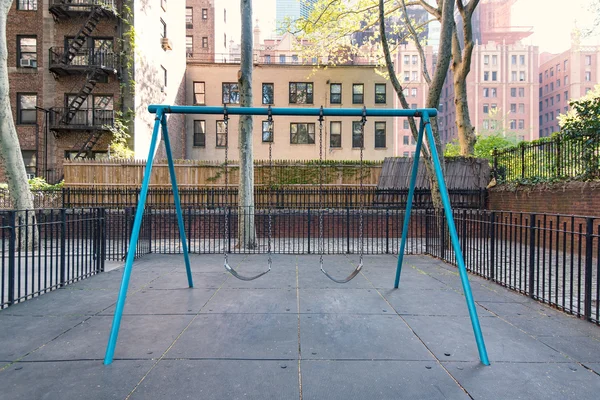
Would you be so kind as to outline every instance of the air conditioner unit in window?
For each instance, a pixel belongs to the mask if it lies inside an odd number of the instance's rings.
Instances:
[[[162,49],[166,51],[167,50],[172,50],[172,48],[170,40],[167,38],[165,37],[161,39],[161,43]]]
[[[28,59],[20,59],[20,66],[23,67],[36,67],[37,63],[36,64],[36,60]]]

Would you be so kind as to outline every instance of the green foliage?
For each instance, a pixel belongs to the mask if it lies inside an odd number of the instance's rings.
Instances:
[[[596,85],[594,89],[590,91],[584,96],[576,100],[569,101],[570,109],[566,114],[559,115],[559,124],[561,131],[564,135],[572,137],[584,135],[594,135],[600,133],[600,85]]]
[[[64,181],[59,182],[59,183],[54,185],[47,183],[45,179],[41,177],[35,177],[35,178],[28,180],[29,185],[31,190],[49,190],[62,189],[64,185]],[[9,186],[5,183],[0,183],[0,190],[7,190]]]
[[[128,146],[127,140],[130,138],[129,131],[130,121],[126,118],[123,117],[123,113],[119,111],[115,111],[116,116],[113,125],[105,127],[112,133],[112,140],[110,146],[110,158],[119,159],[133,159],[134,153]]]
[[[477,135],[473,156],[477,158],[485,158],[492,162],[493,158],[493,149],[503,149],[514,145],[515,143],[514,139],[505,137],[500,134],[493,134],[487,136]],[[448,143],[444,151],[444,157],[456,157],[460,156],[460,146],[457,139],[452,140],[454,141]]]

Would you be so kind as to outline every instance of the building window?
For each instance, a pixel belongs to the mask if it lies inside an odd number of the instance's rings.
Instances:
[[[193,82],[194,94],[194,104],[197,105],[205,105],[205,82]]]
[[[289,82],[289,103],[296,104],[313,104],[313,83]]]
[[[518,88],[518,97],[522,98],[525,97],[524,93],[524,89],[525,88],[522,87]]]
[[[193,29],[193,8],[191,7],[186,7],[186,19],[185,17],[186,25],[186,29]]]
[[[510,106],[510,112],[512,113],[516,113],[517,109],[517,107],[516,103],[511,103]]]
[[[561,99],[561,95],[559,94],[557,94],[556,97],[556,102],[559,103]]]
[[[559,79],[557,80],[556,81],[556,88],[559,88],[561,85],[561,80]]]
[[[570,77],[566,76],[564,78],[564,84],[565,86],[569,84],[569,78]]]
[[[291,60],[292,58],[292,63],[294,64],[298,64],[299,61],[298,56],[299,55],[292,55]]]
[[[403,138],[403,145],[409,145],[409,137],[408,135],[404,135]]]
[[[483,88],[483,97],[488,98],[489,96],[489,88]]]
[[[523,82],[524,80],[525,82],[525,73],[524,71],[520,71],[519,74],[519,81]]]
[[[551,93],[554,89],[554,83],[552,82],[551,81],[549,90]]]
[[[202,48],[208,48],[208,37],[202,37]]]
[[[410,81],[410,73],[409,71],[405,71],[404,74],[404,81],[406,82]]]
[[[37,10],[38,0],[18,0],[17,5],[17,10],[29,11],[33,11]]]
[[[416,71],[412,71],[412,81],[416,82],[417,80],[418,82],[418,72]]]
[[[489,112],[489,104],[483,104],[483,112],[484,114],[488,114]]]
[[[315,144],[315,123],[290,123],[290,144]]]
[[[496,103],[492,103],[491,106],[491,108],[490,108],[492,112],[495,112],[497,109],[497,105]]]
[[[585,71],[585,81],[589,82],[590,80],[591,82],[591,72],[589,71]]]
[[[484,65],[488,65],[489,63],[489,55],[484,55]]]
[[[569,98],[568,93],[568,91],[565,91],[564,94],[564,100],[568,102]]]
[[[498,60],[497,55],[493,55],[492,58],[492,65],[494,65],[494,66],[498,64]]]
[[[161,17],[160,22],[162,27],[161,32],[161,38],[167,38],[167,26],[164,20]]]
[[[412,65],[417,65],[418,63],[418,56],[416,55],[412,55]]]
[[[193,36],[186,36],[186,54],[188,57],[192,55],[193,51]]]
[[[585,65],[587,66],[591,66],[592,62],[592,56],[590,55],[586,55],[585,58]]]
[[[524,103],[519,103],[518,107],[518,111],[520,114],[524,114],[525,112],[524,107]]]
[[[519,61],[520,65],[523,65],[521,66],[525,65],[525,55],[520,55],[519,57]]]
[[[219,120],[217,121],[216,122],[216,147],[223,148],[221,147],[225,147],[228,145],[227,140],[227,130],[225,122],[223,120]]]
[[[554,75],[554,69],[552,66],[550,69],[550,77],[553,77]]]
[[[412,103],[410,106],[411,109],[417,109],[417,105],[416,103]]]
[[[408,151],[404,151],[403,153],[403,157],[409,157],[409,152]]]
[[[376,83],[375,86],[375,103],[378,104],[385,104],[387,100],[386,97],[386,85],[385,83],[381,84]]]
[[[272,143],[273,141],[274,123],[272,122],[266,121],[262,121],[262,142],[268,143]]]
[[[404,63],[405,65],[409,65],[410,63],[410,56],[408,55],[404,55]]]
[[[513,81],[513,82],[517,80],[517,73],[516,71],[512,71],[511,74],[511,81]]]
[[[510,96],[514,98],[515,97],[516,97],[517,92],[516,88],[510,88]]]
[[[274,104],[274,84],[272,83],[263,83],[262,86],[262,104]]]
[[[270,64],[271,62],[271,55],[266,55],[265,54],[264,59],[265,64]]]
[[[363,147],[364,142],[363,141],[362,122],[360,121],[353,121],[352,124],[352,147],[355,148],[359,148]]]
[[[333,148],[341,148],[342,144],[342,138],[341,134],[342,128],[342,123],[339,121],[331,121],[330,124],[330,147]]]
[[[497,89],[495,88],[491,88],[491,96],[492,98],[496,98],[497,96]]]
[[[483,74],[483,80],[485,81],[489,81],[489,71],[484,71]]]
[[[403,129],[409,129],[409,123],[408,119],[403,119]]]
[[[353,84],[352,87],[352,96],[353,100],[352,103],[355,104],[363,104],[364,102],[364,84]]]
[[[513,65],[517,65],[517,57],[516,55],[512,55],[511,58],[511,64]]]
[[[162,65],[161,67],[163,71],[163,85],[166,89],[167,85],[167,78],[168,76],[167,71]]]
[[[516,129],[516,120],[510,120],[510,129]]]
[[[489,120],[485,119],[487,120],[483,120],[483,128],[485,129],[489,129]]]
[[[341,104],[342,100],[342,84],[340,83],[334,83],[330,84],[330,103],[333,104]]]
[[[193,129],[194,127],[193,138],[193,146],[199,147],[203,147],[205,146],[206,122],[205,120],[194,120],[194,124]]]
[[[386,123],[384,122],[375,122],[375,148],[385,148],[386,146]]]
[[[239,88],[238,83],[222,83],[222,104],[239,104],[240,102]]]
[[[35,124],[37,119],[36,116],[37,94],[29,94],[17,93],[17,124]]]
[[[202,18],[203,20],[207,20],[208,18],[208,10],[207,8],[203,8],[202,11]]]
[[[286,56],[282,54],[279,56],[279,60],[280,64],[285,64],[286,62]]]
[[[497,81],[497,71],[492,71],[492,81]]]
[[[417,88],[411,88],[411,97],[417,97]]]
[[[17,36],[17,66],[22,67],[37,68],[37,38],[34,36],[25,37],[27,36]]]

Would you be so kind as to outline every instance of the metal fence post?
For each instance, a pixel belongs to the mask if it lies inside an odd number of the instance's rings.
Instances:
[[[593,257],[593,218],[589,217],[586,220],[586,235],[585,242],[586,247],[585,270],[584,293],[584,315],[587,320],[591,320],[592,314],[592,301],[593,295],[592,291]]]
[[[106,248],[107,235],[106,226],[106,209],[101,207],[100,212],[100,227],[101,231],[100,240],[100,272],[105,272]]]
[[[228,239],[227,237],[228,243],[228,253],[231,253],[231,219],[232,215],[231,212],[231,208],[232,207],[228,206],[226,211],[228,214],[227,228],[228,234]]]
[[[490,214],[490,260],[489,279],[495,282],[495,267],[496,251],[495,218],[496,216],[494,210]]]
[[[386,231],[385,229],[386,245],[386,254],[389,254],[389,209],[386,209],[386,216],[385,223]]]
[[[8,267],[9,267],[8,274],[8,305],[14,304],[15,296],[15,260],[16,242],[15,244],[16,236],[16,211],[8,211],[8,223],[10,231],[9,236],[9,258]]]
[[[525,177],[525,146],[521,144],[521,178],[524,179]]]
[[[64,208],[60,210],[61,220],[61,242],[60,247],[61,245],[60,266],[60,287],[65,286],[66,276],[66,222],[67,224],[66,217],[66,209]]]
[[[311,252],[311,217],[310,208],[309,206],[307,216],[308,234],[308,254],[312,253]]]
[[[350,251],[350,209],[348,206],[346,209],[347,227],[347,252],[349,255]]]
[[[148,244],[149,242],[148,249],[148,253],[153,253],[153,239],[152,235],[153,229],[153,216],[152,207],[147,207],[145,215],[148,228]]]
[[[528,283],[529,297],[535,298],[534,288],[535,280],[535,270],[534,266],[535,262],[535,241],[536,219],[536,214],[531,213],[530,217],[529,232],[529,260]]]

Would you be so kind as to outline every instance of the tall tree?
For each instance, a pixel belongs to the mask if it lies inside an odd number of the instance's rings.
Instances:
[[[240,245],[245,248],[254,248],[256,244],[256,238],[254,220],[255,203],[254,198],[254,174],[252,134],[253,128],[253,119],[251,115],[241,115],[239,119],[239,201],[238,232]],[[252,20],[252,0],[240,0],[241,20],[241,67],[238,80],[240,92],[240,106],[245,107],[252,107],[252,79],[253,43]]]
[[[0,155],[4,163],[10,196],[15,209],[22,210],[33,209],[33,197],[30,190],[19,142],[14,123],[10,102],[7,57],[6,27],[7,17],[13,1],[11,0],[0,0]]]

